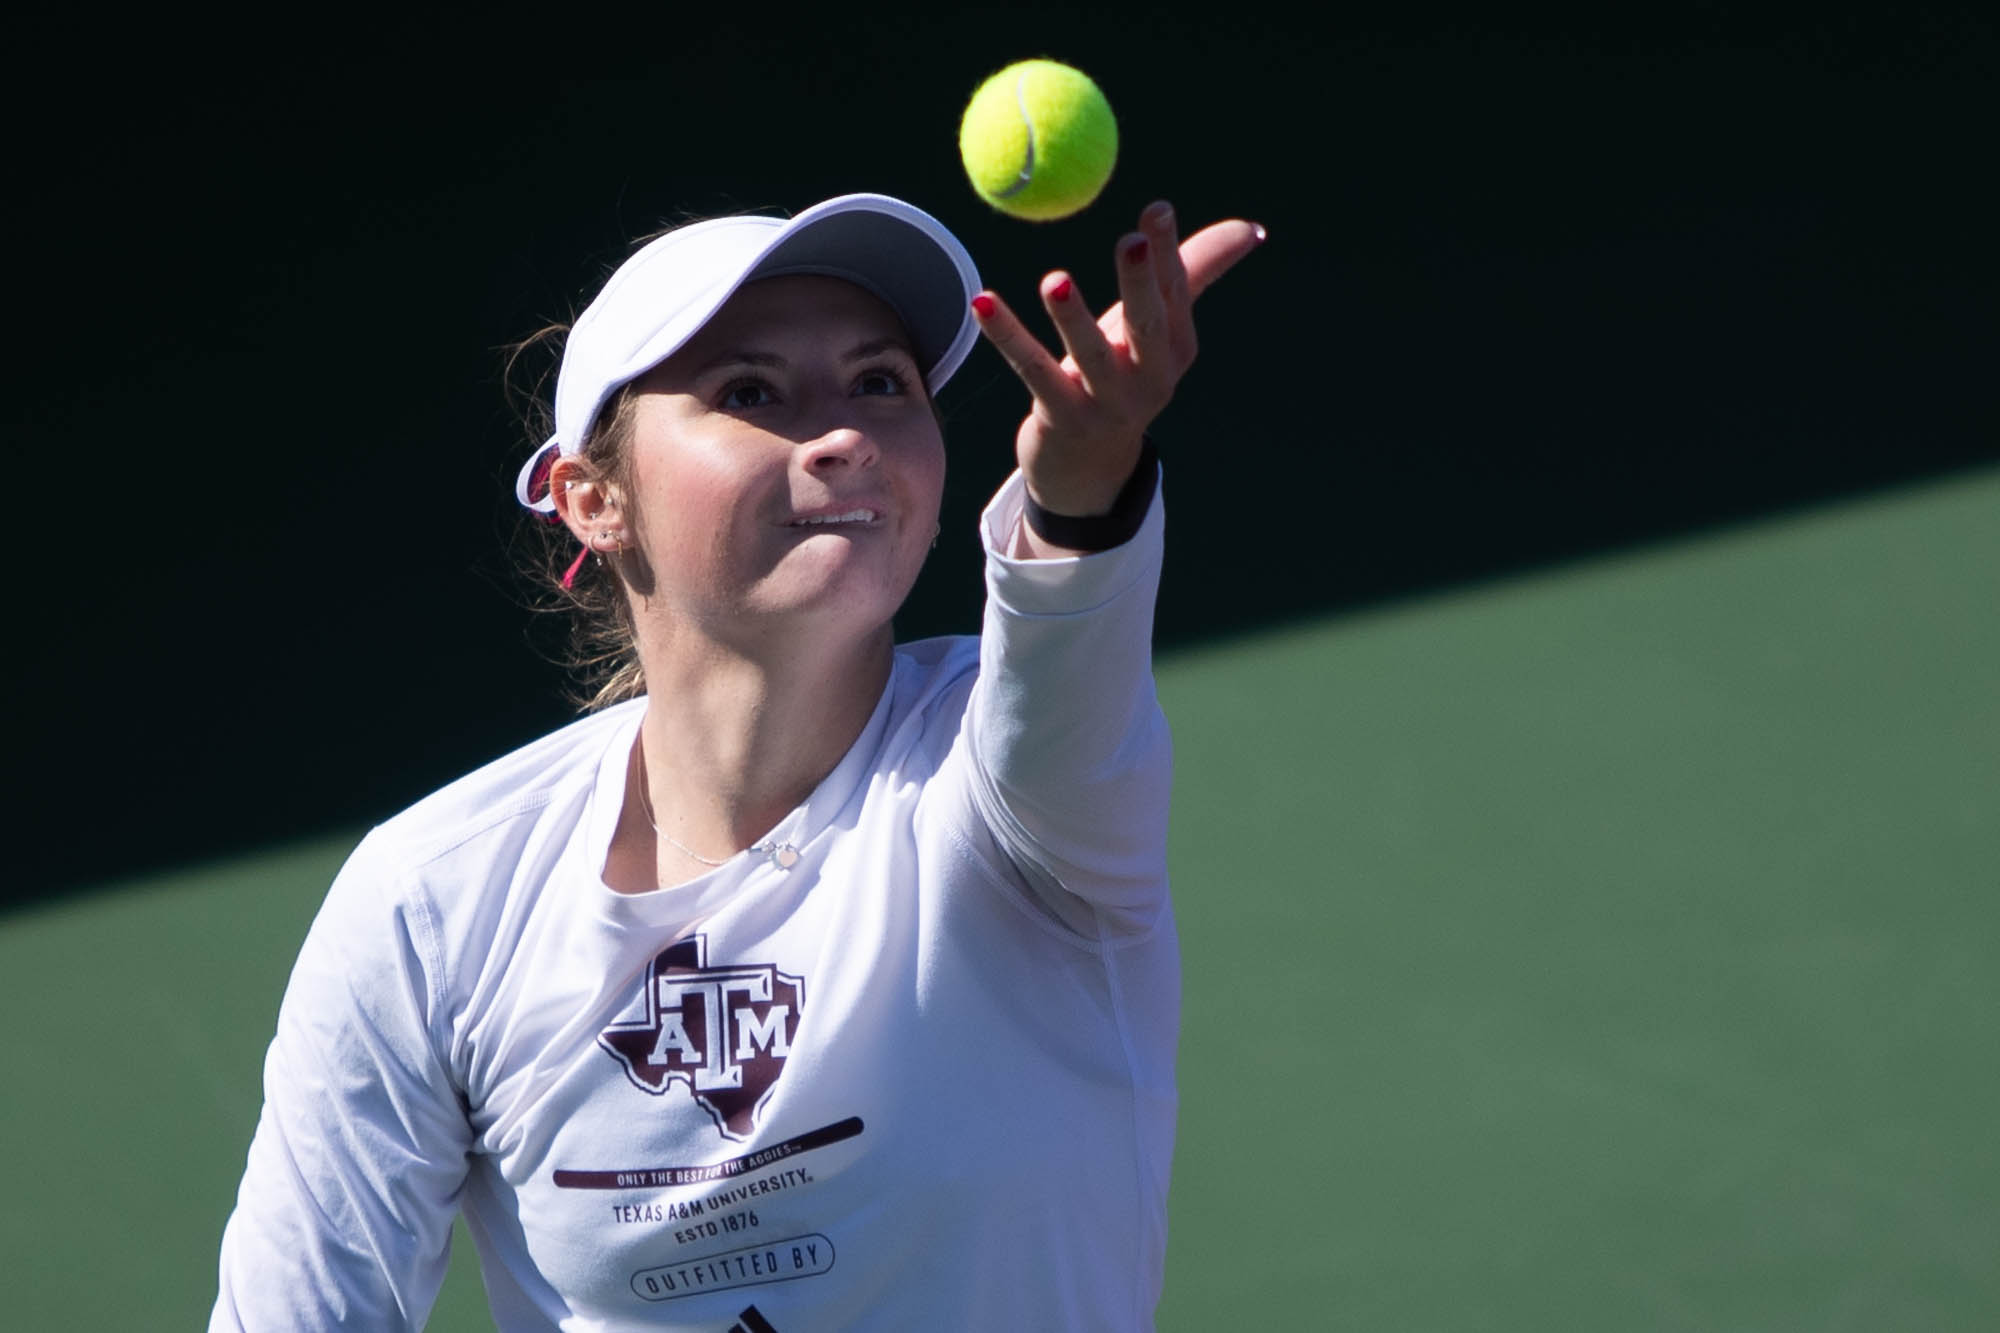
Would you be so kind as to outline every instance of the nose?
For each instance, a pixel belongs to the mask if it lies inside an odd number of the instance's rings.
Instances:
[[[860,468],[873,466],[879,457],[879,449],[868,434],[851,426],[839,426],[831,429],[805,443],[803,461],[807,470],[815,472],[831,472],[850,466]]]

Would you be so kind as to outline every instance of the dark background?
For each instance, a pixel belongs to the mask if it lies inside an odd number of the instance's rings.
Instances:
[[[1175,530],[1159,622],[1167,646],[1641,543],[1997,459],[1991,29],[1971,11],[1932,7],[1747,19],[1704,8],[1588,22],[1332,12],[1298,22],[1239,5],[1227,21],[1194,22],[1142,11],[966,11],[916,20],[874,11],[775,28],[714,14],[582,20],[278,31],[49,24],[16,33],[10,93],[12,281],[5,433],[25,521],[14,559],[12,901],[28,901],[135,870],[373,820],[570,715],[513,566],[512,476],[528,444],[501,394],[502,345],[577,311],[635,238],[689,213],[805,205],[859,188],[906,196],[957,229],[998,291],[1026,303],[1040,272],[1066,265],[1101,299],[1111,244],[1149,199],[1171,197],[1190,225],[1232,214],[1264,221],[1272,241],[1203,301],[1204,356],[1161,426]],[[1122,119],[1123,157],[1105,198],[1078,219],[1036,227],[988,213],[958,173],[956,115],[985,73],[1030,54],[1064,58],[1095,73]],[[1005,470],[1024,394],[983,347],[944,394],[954,459],[943,543],[901,623],[906,636],[973,629],[980,591],[972,517]]]

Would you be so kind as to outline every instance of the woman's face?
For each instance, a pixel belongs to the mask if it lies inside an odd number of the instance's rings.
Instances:
[[[668,614],[706,626],[719,637],[786,624],[813,625],[854,633],[881,632],[909,592],[936,533],[945,466],[942,438],[906,334],[892,309],[862,288],[832,277],[790,276],[757,281],[740,290],[694,339],[637,382],[628,503],[652,578],[647,600],[664,599]]]

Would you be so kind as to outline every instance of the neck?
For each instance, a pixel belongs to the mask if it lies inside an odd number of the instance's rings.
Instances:
[[[893,648],[888,629],[860,643],[819,640],[811,651],[748,655],[707,642],[642,643],[648,695],[631,782],[625,804],[606,874],[614,888],[637,891],[686,881],[762,838],[818,786],[858,738],[886,686]],[[650,817],[641,802],[642,792],[650,799]]]

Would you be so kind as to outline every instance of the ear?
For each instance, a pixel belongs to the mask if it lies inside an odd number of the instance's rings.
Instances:
[[[623,550],[631,537],[622,512],[616,488],[581,458],[564,455],[552,465],[549,476],[550,494],[559,516],[579,542],[588,550],[601,554]]]

